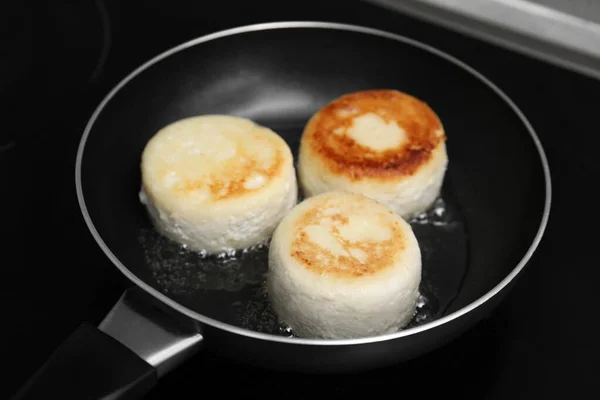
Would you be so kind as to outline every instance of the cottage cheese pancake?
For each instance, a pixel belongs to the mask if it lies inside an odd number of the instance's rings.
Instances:
[[[413,96],[394,90],[367,90],[344,95],[323,107],[309,120],[302,135],[298,162],[300,183],[306,196],[311,196],[333,190],[357,193],[376,199],[387,205],[404,218],[409,218],[429,208],[439,195],[444,178],[448,160],[445,143],[446,138],[443,126],[438,117],[428,105]]]
[[[411,319],[415,312],[421,277],[421,255],[419,245],[409,224],[383,204],[362,195],[343,192],[327,192],[310,198],[297,205],[279,224],[271,241],[267,287],[272,306],[279,319],[290,326],[297,335],[302,337],[335,339],[367,337],[399,330]]]
[[[269,238],[282,217],[296,204],[297,186],[291,150],[285,141],[273,131],[246,119],[224,115],[203,115],[177,121],[163,128],[150,139],[143,152],[141,161],[142,183],[140,198],[147,208],[157,229],[164,235],[195,250],[215,253],[243,248],[262,242]]]

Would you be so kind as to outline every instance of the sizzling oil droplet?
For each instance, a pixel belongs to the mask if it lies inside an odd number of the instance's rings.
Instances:
[[[279,324],[277,328],[277,333],[282,336],[290,337],[294,337],[295,335],[291,327],[285,324]]]
[[[446,204],[442,198],[438,198],[434,203],[430,209],[417,215],[408,221],[412,224],[424,225],[431,224],[435,226],[445,226],[453,222],[454,220],[453,216],[449,213]]]
[[[416,306],[418,310],[424,307],[427,301],[427,300],[422,294],[420,295],[419,295]]]

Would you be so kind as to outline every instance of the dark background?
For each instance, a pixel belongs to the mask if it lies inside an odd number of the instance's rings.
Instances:
[[[597,285],[600,275],[596,254],[599,199],[594,190],[599,183],[598,144],[600,104],[600,82],[360,1],[242,2],[222,0],[214,3],[187,0],[63,1],[46,2],[7,1],[0,5],[0,29],[3,34],[0,49],[0,91],[1,95],[0,164],[2,220],[2,316],[0,354],[7,370],[0,381],[0,398],[9,397],[43,362],[56,346],[84,320],[98,324],[128,284],[101,252],[86,229],[77,206],[74,184],[74,166],[76,149],[85,124],[98,102],[121,78],[149,58],[181,42],[217,30],[251,23],[284,20],[311,20],[348,22],[392,31],[438,47],[475,67],[505,91],[527,115],[547,151],[553,180],[553,202],[549,226],[536,255],[506,300],[491,316],[448,346],[406,364],[358,375],[312,376],[265,371],[203,353],[161,380],[149,399],[179,398],[185,390],[200,397],[214,391],[235,396],[287,399],[311,396],[344,397],[360,393],[377,394],[390,391],[399,397],[410,395],[422,397],[457,395],[462,398],[517,399],[544,397],[593,397],[599,358],[598,331],[592,322],[598,314]]]

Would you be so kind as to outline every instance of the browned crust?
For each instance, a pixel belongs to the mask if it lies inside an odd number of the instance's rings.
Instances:
[[[406,247],[406,238],[398,222],[390,218],[388,214],[394,214],[390,211],[382,211],[378,216],[380,223],[387,225],[391,230],[390,239],[382,241],[371,241],[351,242],[341,237],[339,230],[335,225],[332,230],[332,234],[344,249],[350,254],[350,248],[359,249],[367,256],[363,262],[354,257],[335,254],[310,240],[302,229],[310,225],[319,225],[323,217],[324,207],[315,207],[304,214],[296,221],[290,253],[299,263],[312,272],[319,274],[325,274],[346,277],[359,277],[373,275],[391,266],[397,258],[397,254]],[[338,214],[327,216],[343,225],[348,223],[348,219],[345,215]]]
[[[340,97],[325,106],[314,115],[306,126],[302,139],[303,144],[308,146],[332,172],[356,181],[366,178],[395,179],[412,175],[432,158],[433,152],[439,144],[446,140],[442,125],[437,115],[426,103],[410,95],[394,90],[379,89],[354,92]],[[361,145],[345,134],[333,134],[334,130],[341,128],[345,130],[351,127],[354,118],[367,113],[375,113],[387,122],[394,121],[404,130],[407,136],[407,141],[396,148],[380,152]],[[341,116],[337,113],[342,110],[352,112],[352,115]]]
[[[220,168],[219,172],[210,174],[210,179],[185,180],[177,185],[175,190],[181,194],[185,195],[194,190],[207,186],[210,192],[212,201],[236,198],[251,192],[259,190],[265,187],[274,179],[281,174],[284,158],[281,148],[275,144],[269,139],[256,134],[254,139],[269,142],[264,144],[273,146],[275,150],[275,155],[274,162],[267,167],[258,165],[257,161],[247,154],[242,146],[237,146],[236,157],[228,161]],[[268,183],[256,189],[248,189],[243,186],[249,178],[256,173],[263,175]]]

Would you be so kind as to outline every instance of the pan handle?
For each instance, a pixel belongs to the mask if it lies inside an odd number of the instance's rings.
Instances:
[[[157,374],[155,368],[117,341],[90,324],[86,322],[79,326],[56,350],[47,361],[30,379],[13,398],[18,400],[53,398],[108,399],[141,397],[153,387],[157,379]]]
[[[158,378],[173,369],[200,349],[202,341],[202,336],[193,322],[180,318],[158,307],[147,295],[137,288],[128,289],[97,328],[86,322],[79,326],[59,347],[44,364],[14,396],[13,400],[62,398],[93,399],[125,399],[140,398],[154,387]]]

